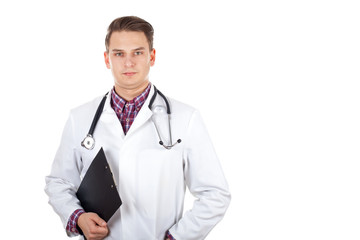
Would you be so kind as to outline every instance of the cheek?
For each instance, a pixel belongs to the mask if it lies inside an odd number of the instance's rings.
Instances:
[[[149,56],[148,58],[144,59],[143,64],[143,66],[149,67],[154,65],[154,61],[151,60]]]
[[[119,59],[118,59],[114,58],[116,59],[111,59],[110,62],[111,69],[113,69],[115,71],[120,70],[123,65],[122,64],[121,60]]]

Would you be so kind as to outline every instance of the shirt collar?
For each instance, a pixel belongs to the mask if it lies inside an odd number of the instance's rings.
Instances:
[[[117,94],[114,87],[111,92],[111,105],[115,112],[118,113],[122,112],[126,104],[135,106],[132,109],[139,111],[142,106],[146,100],[149,94],[151,88],[151,84],[149,83],[146,89],[139,95],[130,101],[127,101]]]

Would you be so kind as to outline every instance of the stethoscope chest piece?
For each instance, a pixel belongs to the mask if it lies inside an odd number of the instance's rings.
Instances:
[[[81,143],[82,146],[89,150],[93,149],[95,145],[95,141],[91,134],[88,134]]]

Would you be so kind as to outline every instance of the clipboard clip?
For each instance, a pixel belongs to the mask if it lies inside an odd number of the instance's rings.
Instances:
[[[113,181],[115,185],[116,186],[112,185],[111,184],[111,188],[112,188],[116,187],[116,189],[118,185],[117,184],[114,177],[113,172],[110,166],[110,164],[104,166],[105,170],[109,170],[110,173],[112,177]]]

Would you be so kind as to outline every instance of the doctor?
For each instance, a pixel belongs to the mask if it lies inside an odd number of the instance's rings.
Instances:
[[[109,26],[106,38],[106,51],[104,55],[106,67],[111,70],[114,80],[114,87],[110,90],[93,134],[95,142],[93,148],[87,149],[81,143],[87,134],[102,96],[71,111],[63,132],[61,142],[53,163],[50,175],[46,177],[45,191],[49,197],[49,202],[61,219],[68,236],[76,236],[82,232],[88,240],[96,239],[119,240],[161,240],[165,239],[188,240],[204,239],[211,230],[223,217],[230,201],[230,193],[218,159],[199,112],[195,109],[172,99],[167,99],[171,113],[168,118],[166,102],[158,93],[154,97],[155,87],[149,81],[149,72],[155,61],[156,52],[153,46],[153,28],[148,22],[137,17],[123,17],[114,20]],[[76,192],[91,162],[102,146],[113,173],[123,204],[107,223],[94,213],[84,211],[76,196]],[[195,198],[192,209],[182,214],[186,185]]]

